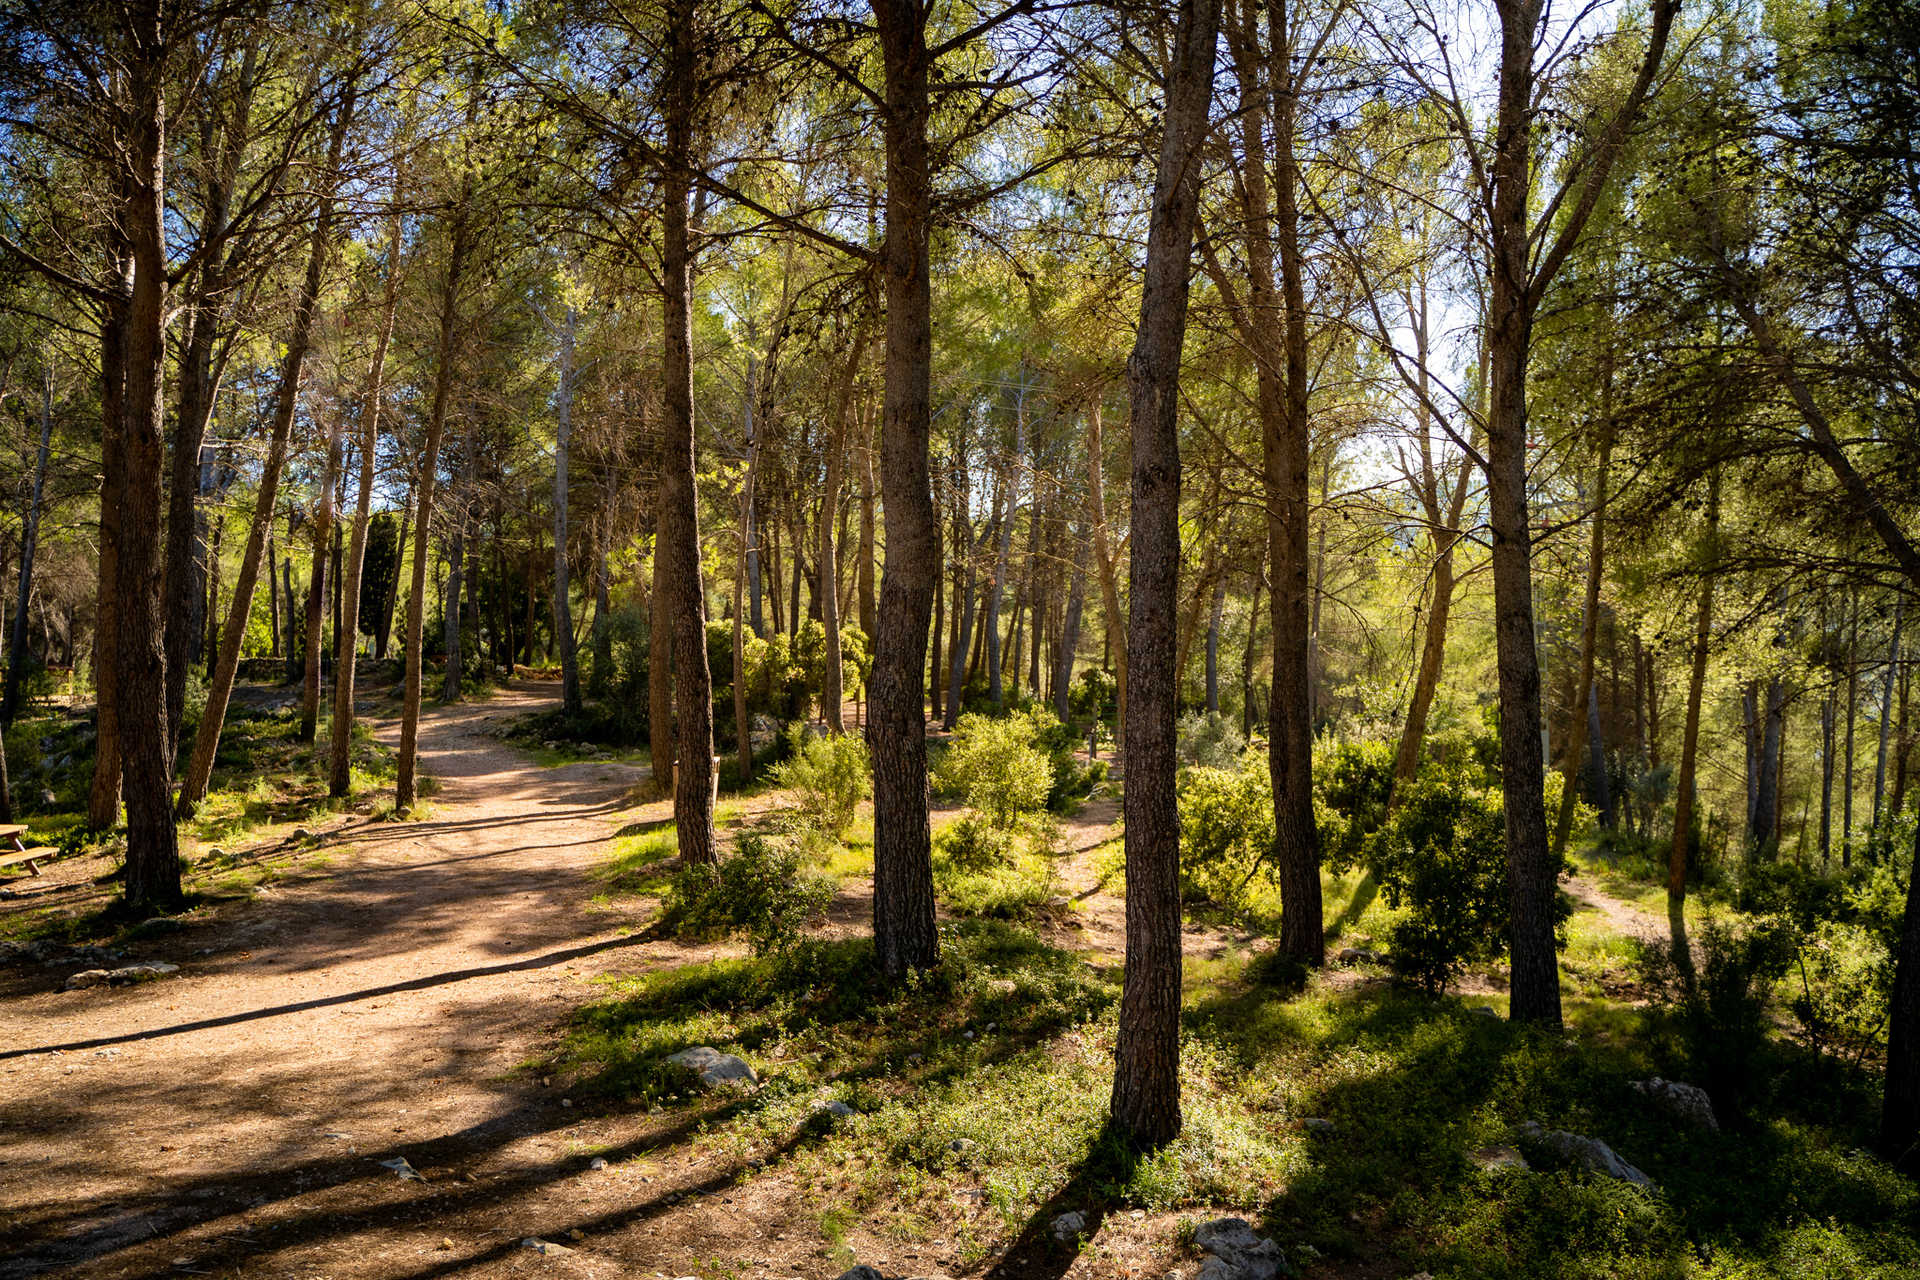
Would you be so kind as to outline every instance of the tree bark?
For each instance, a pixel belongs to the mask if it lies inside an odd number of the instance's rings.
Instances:
[[[1183,0],[1166,85],[1166,107],[1150,217],[1138,328],[1128,367],[1132,430],[1130,610],[1127,642],[1134,684],[1126,729],[1125,847],[1126,863],[1126,961],[1111,1107],[1114,1126],[1140,1147],[1158,1147],[1174,1139],[1181,1127],[1179,1048],[1181,989],[1181,924],[1175,730],[1175,612],[1178,604],[1180,459],[1176,413],[1201,165],[1214,70],[1218,0]]]
[[[931,337],[930,249],[933,158],[928,138],[932,60],[926,38],[927,11],[915,0],[877,0],[873,6],[883,61],[883,138],[886,161],[886,228],[880,257],[885,289],[885,384],[883,404],[881,484],[888,526],[869,698],[868,741],[874,768],[875,844],[874,930],[877,959],[889,979],[939,964],[931,870],[925,735],[924,668],[938,554],[929,476]]]
[[[122,404],[125,392],[124,349],[126,318],[124,300],[117,295],[103,305],[100,323],[102,436],[102,481],[100,493],[98,577],[93,667],[96,695],[95,760],[89,799],[88,827],[98,833],[118,825],[122,786],[122,768],[117,696],[119,561],[122,462],[121,431]]]
[[[53,374],[50,350],[42,374],[39,442],[35,460],[30,499],[23,520],[20,573],[17,586],[16,607],[9,639],[9,652],[4,694],[0,696],[0,727],[11,726],[18,711],[27,655],[27,616],[31,597],[46,479],[51,453]]]
[[[844,700],[837,554],[832,513],[838,508],[843,480],[843,461],[852,419],[858,375],[867,342],[865,317],[858,321],[840,383],[826,463],[826,476],[821,518],[818,523],[818,550],[825,651],[822,690],[822,718],[829,731],[837,735],[845,731],[841,707]]]
[[[441,301],[433,390],[415,487],[414,552],[406,622],[401,743],[397,768],[395,809],[402,814],[410,812],[417,799],[416,769],[423,666],[424,612],[434,504],[448,402],[453,385],[460,318],[459,291],[473,246],[471,178],[464,182],[450,213],[450,245]]]
[[[189,818],[205,795],[235,679],[263,557],[271,546],[279,485],[298,404],[300,380],[331,243],[334,200],[330,190],[319,199],[305,273],[295,309],[277,385],[273,425],[254,510],[209,687],[205,709],[197,730],[190,763],[176,803],[179,817]],[[348,123],[344,112],[336,121],[330,151],[328,174],[336,173]],[[269,556],[266,568],[269,593],[275,593],[274,568]]]
[[[1072,680],[1075,660],[1079,645],[1084,606],[1089,539],[1082,536],[1075,539],[1075,553],[1064,622],[1061,630],[1052,692],[1056,714],[1063,724],[1069,721]]]
[[[1087,407],[1088,501],[1095,556],[1099,566],[1106,633],[1111,639],[1123,625],[1124,614],[1119,601],[1116,554],[1110,540],[1104,498],[1104,457],[1102,395],[1097,392],[1089,398]],[[1120,630],[1112,655],[1116,679],[1116,710],[1115,743],[1124,745],[1128,695],[1128,654],[1125,630]]]
[[[706,643],[706,613],[701,574],[696,478],[696,449],[692,399],[691,308],[693,257],[689,226],[696,78],[695,0],[673,0],[668,10],[665,100],[666,165],[663,174],[662,256],[664,369],[661,548],[667,567],[666,582],[673,629],[676,747],[674,812],[680,857],[685,864],[714,864],[712,690]]]
[[[1601,422],[1583,609],[1579,664],[1563,771],[1564,785],[1553,837],[1553,853],[1556,861],[1564,854],[1578,797],[1580,771],[1586,751],[1588,720],[1585,710],[1594,693],[1594,673],[1598,634],[1600,591],[1604,580],[1605,538],[1613,432],[1611,420],[1611,362],[1603,374]]]
[[[570,599],[569,564],[569,472],[576,357],[577,310],[569,305],[560,334],[559,381],[556,393],[556,435],[553,501],[553,625],[561,665],[563,710],[571,717],[583,709]]]
[[[1874,830],[1878,831],[1882,819],[1887,775],[1890,729],[1892,722],[1894,682],[1900,659],[1904,598],[1896,597],[1893,629],[1882,692],[1871,823]]]
[[[167,38],[158,6],[131,17],[134,52],[127,69],[126,129],[118,144],[123,165],[118,212],[129,243],[132,274],[127,297],[120,448],[121,470],[115,621],[117,627],[115,696],[120,728],[127,833],[125,901],[137,905],[173,906],[181,900],[180,863],[172,807],[174,732],[167,719],[163,547],[164,391],[168,289],[166,233]]]
[[[1693,973],[1684,916],[1687,874],[1694,846],[1694,812],[1697,801],[1697,777],[1700,719],[1712,633],[1715,577],[1719,553],[1720,477],[1717,468],[1710,477],[1706,524],[1699,559],[1700,586],[1696,611],[1691,665],[1676,788],[1674,828],[1668,867],[1668,912],[1673,954],[1685,975]]]
[[[335,493],[343,458],[345,422],[337,417],[329,432],[325,461],[312,526],[312,561],[306,615],[305,658],[303,664],[303,692],[299,740],[308,744],[315,742],[323,672],[324,637],[323,612],[327,602],[328,566],[335,528]]]
[[[337,631],[330,748],[329,795],[336,798],[349,795],[351,771],[351,740],[355,714],[356,654],[358,646],[360,600],[376,467],[380,419],[384,393],[384,366],[397,312],[403,228],[400,216],[396,213],[390,221],[387,273],[381,315],[360,412],[359,465],[355,516],[342,572],[342,616]],[[401,561],[395,560],[395,577]]]

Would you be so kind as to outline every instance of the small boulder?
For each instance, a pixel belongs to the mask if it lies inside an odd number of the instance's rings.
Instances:
[[[147,961],[126,966],[110,971],[109,978],[114,985],[128,985],[149,980],[177,972],[180,966],[169,962],[159,961]]]
[[[1056,1241],[1064,1243],[1075,1239],[1087,1229],[1087,1221],[1085,1215],[1077,1211],[1070,1211],[1056,1216],[1050,1225],[1050,1233]]]
[[[66,980],[63,990],[82,990],[107,985],[111,980],[111,971],[104,969],[90,969],[73,974]]]
[[[884,1275],[874,1267],[860,1263],[845,1271],[839,1276],[837,1280],[885,1280]]]
[[[522,1240],[522,1248],[526,1249],[545,1256],[561,1256],[569,1254],[574,1251],[559,1244],[531,1237]]]
[[[1291,1272],[1278,1245],[1270,1239],[1258,1235],[1243,1218],[1222,1218],[1204,1223],[1194,1232],[1194,1245],[1208,1256],[1199,1273],[1199,1280],[1273,1280]]]
[[[1530,1167],[1522,1154],[1514,1147],[1507,1145],[1497,1145],[1480,1148],[1471,1157],[1477,1167],[1490,1174],[1530,1171]]]
[[[852,1107],[839,1099],[829,1099],[816,1102],[813,1109],[816,1114],[825,1114],[834,1120],[849,1119],[860,1114]]]
[[[1335,1122],[1328,1118],[1322,1117],[1307,1117],[1302,1120],[1301,1125],[1308,1133],[1318,1136],[1331,1136],[1338,1130]]]
[[[607,1160],[603,1157],[594,1157],[589,1164],[589,1169],[595,1171],[605,1170],[608,1166]]]
[[[1632,1082],[1632,1087],[1664,1110],[1688,1125],[1717,1132],[1719,1128],[1709,1095],[1699,1087],[1681,1082],[1655,1077],[1648,1080]]]
[[[1499,1013],[1490,1005],[1482,1005],[1474,1007],[1470,1011],[1472,1015],[1490,1018],[1497,1018]]]
[[[1354,964],[1358,963],[1375,964],[1380,963],[1381,959],[1378,954],[1370,950],[1360,948],[1348,947],[1340,950],[1336,956],[1336,962],[1343,964]]]
[[[308,828],[301,826],[294,829],[288,838],[289,843],[302,843],[314,839],[314,833]]]
[[[1654,1184],[1647,1175],[1623,1159],[1602,1141],[1564,1131],[1545,1128],[1534,1121],[1529,1121],[1520,1126],[1522,1136],[1547,1148],[1565,1160],[1597,1172],[1650,1189]]]
[[[709,1046],[698,1046],[669,1055],[668,1061],[684,1067],[696,1075],[704,1087],[737,1086],[758,1085],[758,1077],[749,1064],[735,1055],[721,1053]]]

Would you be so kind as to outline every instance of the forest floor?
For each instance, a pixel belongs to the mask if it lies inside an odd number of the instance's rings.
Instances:
[[[1182,1226],[1227,1211],[1255,1218],[1290,1169],[1305,1170],[1299,1099],[1266,1096],[1267,1122],[1228,1112],[1221,1086],[1195,1085],[1189,1130],[1210,1147],[1116,1179],[1179,1182],[1107,1214],[1114,1188],[1067,1166],[1103,1100],[1124,924],[1112,799],[1094,800],[1065,823],[1059,906],[1030,934],[991,922],[943,922],[955,984],[933,1001],[874,1006],[857,939],[870,910],[871,878],[847,873],[804,985],[838,986],[858,1020],[828,992],[793,996],[794,975],[729,945],[688,945],[648,928],[657,900],[606,892],[607,869],[622,842],[670,824],[641,766],[599,759],[545,767],[496,736],[515,718],[551,704],[554,685],[520,680],[490,697],[423,713],[422,758],[441,786],[423,820],[396,823],[353,812],[241,851],[248,864],[273,870],[250,896],[195,909],[181,930],[136,930],[126,958],[174,962],[179,971],[140,985],[63,991],[65,978],[94,961],[0,967],[0,1275],[321,1277],[646,1276],[739,1280],[832,1277],[856,1259],[897,1275],[1155,1277],[1195,1263]],[[1189,1000],[1220,1025],[1268,1027],[1276,1015],[1208,978],[1247,959],[1255,939],[1223,925],[1188,925]],[[659,1073],[657,1048],[707,1042],[747,1053],[768,1081],[757,1095],[692,1098]],[[26,903],[99,894],[93,865],[72,861],[53,865],[28,900],[0,902],[0,923]],[[1574,891],[1613,929],[1639,931],[1644,913],[1583,882]],[[1316,1276],[1390,1277],[1413,1271],[1365,1247],[1359,1261],[1314,1266]],[[1091,1207],[1086,1246],[1053,1244],[1048,1228],[1064,1207]],[[815,1109],[829,1087],[863,1113],[839,1126]],[[725,806],[730,831],[778,802],[765,794]],[[1453,1017],[1455,1034],[1495,1044],[1490,1020]],[[1242,1150],[1256,1174],[1193,1171]],[[635,1060],[611,1061],[585,1041],[598,1028]],[[1385,978],[1346,970],[1315,981],[1350,989]],[[1355,1208],[1336,1230],[1369,1232],[1382,1221]],[[1399,1014],[1375,1004],[1358,1015],[1376,1029]],[[1225,1058],[1193,1068],[1216,1080],[1231,1068]],[[1011,1123],[1010,1104],[1037,1110]]]

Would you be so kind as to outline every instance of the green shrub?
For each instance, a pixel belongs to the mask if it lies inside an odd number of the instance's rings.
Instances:
[[[830,879],[807,868],[798,850],[788,840],[758,832],[743,834],[736,852],[715,866],[690,866],[677,873],[666,894],[662,923],[684,937],[717,938],[746,934],[755,955],[785,950],[801,940],[805,927],[822,919],[836,888]]]
[[[942,901],[954,914],[966,917],[1017,919],[1031,915],[1055,895],[1057,888],[1054,860],[1046,851],[1012,852],[1014,842],[1004,833],[998,833],[1008,840],[1009,855],[1003,860],[969,870],[953,857],[950,843],[937,848],[932,859],[933,881]]]
[[[1246,746],[1245,739],[1230,719],[1218,712],[1189,712],[1179,718],[1176,725],[1177,739],[1177,758],[1181,765],[1230,770],[1236,765]]]
[[[1739,1111],[1765,1089],[1764,1074],[1772,1026],[1769,1010],[1774,987],[1795,963],[1796,949],[1791,923],[1780,917],[1752,918],[1740,929],[1708,917],[1693,931],[1689,946],[1692,974],[1678,962],[1669,940],[1644,940],[1635,949],[1635,970],[1652,1003],[1677,1015],[1681,1041],[1692,1076],[1721,1105]]]
[[[1364,859],[1390,905],[1407,913],[1389,928],[1388,945],[1393,966],[1437,994],[1467,965],[1495,960],[1506,952],[1511,917],[1502,804],[1497,792],[1476,786],[1471,770],[1433,765],[1408,788],[1392,820],[1366,841]],[[1556,926],[1563,929],[1571,906],[1556,895]]]
[[[866,745],[858,736],[847,734],[808,737],[801,725],[795,724],[786,732],[791,754],[771,770],[772,785],[791,791],[790,820],[839,839],[853,822],[859,804],[871,794],[871,768]]]
[[[1247,753],[1236,768],[1189,768],[1181,771],[1179,787],[1183,877],[1187,893],[1229,905],[1238,900],[1241,890],[1270,853],[1275,837],[1273,801],[1269,774],[1264,761],[1255,753]]]
[[[935,837],[934,843],[936,855],[943,856],[959,870],[968,873],[978,873],[1014,863],[1017,852],[1016,839],[1012,832],[985,820],[977,813],[969,813],[942,829]]]
[[[960,718],[951,743],[938,765],[936,783],[944,793],[956,794],[1000,829],[1010,829],[1024,816],[1043,809],[1054,786],[1054,770],[1048,755],[1036,744],[1033,718],[1023,715],[998,718],[969,713]]]

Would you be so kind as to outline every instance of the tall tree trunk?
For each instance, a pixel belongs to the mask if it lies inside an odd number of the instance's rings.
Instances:
[[[1712,633],[1714,582],[1719,556],[1720,476],[1717,468],[1710,477],[1706,525],[1698,558],[1700,581],[1681,751],[1675,793],[1675,819],[1668,869],[1668,912],[1673,954],[1685,974],[1691,975],[1692,967],[1684,916],[1687,874],[1695,845],[1694,837],[1700,719]]]
[[[50,350],[42,375],[39,442],[35,460],[30,499],[23,520],[20,575],[17,586],[16,609],[12,623],[4,694],[0,696],[0,727],[11,726],[19,708],[21,686],[28,654],[27,615],[31,598],[47,471],[50,461],[53,375]]]
[[[356,653],[358,645],[360,601],[376,467],[381,409],[384,395],[384,366],[396,316],[403,236],[401,216],[397,212],[390,220],[387,273],[381,315],[360,412],[359,464],[355,516],[342,572],[342,612],[337,632],[330,749],[329,795],[338,798],[350,794],[351,742],[355,713]]]
[[[1821,708],[1821,805],[1819,821],[1819,848],[1823,869],[1831,862],[1831,827],[1834,769],[1836,690],[1830,686]]]
[[[1595,477],[1595,497],[1590,529],[1590,539],[1583,608],[1579,667],[1569,719],[1569,735],[1563,771],[1564,785],[1553,837],[1553,854],[1556,861],[1564,855],[1579,790],[1579,779],[1586,752],[1588,727],[1587,705],[1594,697],[1594,671],[1598,637],[1600,592],[1604,579],[1605,551],[1605,524],[1609,499],[1610,464],[1613,439],[1611,416],[1611,360],[1603,372],[1601,395],[1601,419]]]
[[[742,789],[750,782],[753,775],[752,730],[745,679],[743,604],[749,531],[747,495],[743,492],[741,502],[740,554],[737,562],[733,594],[733,645],[732,666],[733,706],[736,743],[738,784]]]
[[[962,712],[968,674],[969,656],[975,636],[975,605],[976,599],[974,557],[976,541],[966,509],[966,492],[963,484],[955,531],[958,557],[953,614],[955,629],[951,642],[944,727],[949,731],[954,729]]]
[[[667,159],[662,181],[665,202],[661,226],[664,339],[664,404],[662,476],[662,530],[673,638],[677,759],[674,810],[680,858],[686,864],[714,864],[712,690],[706,642],[706,613],[701,574],[692,387],[691,316],[693,257],[689,226],[696,77],[695,11],[698,0],[673,0],[668,11],[664,116]]]
[[[93,831],[106,831],[118,825],[122,782],[117,683],[120,518],[122,477],[121,421],[125,391],[124,352],[126,316],[124,300],[117,295],[103,306],[100,320],[102,439],[102,483],[100,492],[98,576],[93,666],[96,695],[95,758],[89,799],[88,826]]]
[[[1535,308],[1529,201],[1532,190],[1532,122],[1535,82],[1533,61],[1541,7],[1528,0],[1495,0],[1501,24],[1501,50],[1489,233],[1493,257],[1486,315],[1489,385],[1487,428],[1489,522],[1491,531],[1503,791],[1511,917],[1511,1017],[1558,1027],[1561,1017],[1554,924],[1558,861],[1550,855],[1544,808],[1540,670],[1534,630],[1529,511],[1526,378]]]
[[[876,548],[876,503],[877,495],[873,461],[872,427],[870,421],[863,431],[859,450],[860,468],[860,524],[859,563],[857,568],[858,614],[860,628],[869,638],[873,636],[876,624],[875,564]]]
[[[886,160],[886,228],[880,259],[885,287],[885,379],[882,434],[881,483],[888,527],[869,699],[868,741],[874,768],[875,844],[874,930],[876,954],[884,974],[893,979],[940,962],[930,858],[923,676],[938,554],[929,472],[931,337],[930,251],[933,159],[929,141],[931,58],[926,37],[927,11],[915,0],[877,0],[873,6],[883,61],[883,137]]]
[[[1219,714],[1219,651],[1223,613],[1226,594],[1226,578],[1224,574],[1217,577],[1213,593],[1205,646],[1205,709],[1211,714]]]
[[[839,575],[832,514],[839,506],[844,456],[853,414],[858,375],[867,342],[866,323],[863,317],[857,324],[839,388],[827,458],[826,479],[818,531],[818,549],[825,650],[822,691],[822,718],[828,730],[836,735],[845,731],[841,707],[844,699],[838,582]]]
[[[1886,785],[1890,728],[1892,723],[1894,683],[1900,660],[1904,597],[1896,597],[1893,628],[1881,699],[1879,728],[1871,822],[1874,831],[1880,828]]]
[[[1127,644],[1134,682],[1126,729],[1125,847],[1126,863],[1126,966],[1116,1046],[1111,1112],[1114,1125],[1135,1144],[1153,1148],[1171,1141],[1181,1128],[1179,1045],[1181,990],[1181,926],[1175,725],[1176,683],[1174,617],[1178,605],[1180,462],[1177,416],[1180,366],[1186,326],[1190,262],[1214,65],[1219,0],[1182,0],[1172,62],[1167,69],[1163,130],[1150,219],[1136,342],[1128,362],[1132,433],[1130,608]]]
[[[1000,613],[1011,547],[1012,528],[1019,508],[1019,474],[1024,443],[1023,439],[1025,411],[1023,388],[1016,403],[1016,418],[1013,454],[1003,473],[1004,498],[986,616],[989,695],[997,711],[1005,706],[1000,629]]]
[[[118,141],[124,171],[118,211],[129,244],[132,272],[126,312],[122,417],[115,616],[117,630],[115,696],[120,727],[139,726],[142,731],[120,735],[127,831],[124,898],[129,904],[172,906],[181,900],[180,863],[172,807],[174,732],[167,719],[163,548],[164,392],[168,292],[166,231],[167,57],[162,11],[157,5],[132,17],[135,53],[127,70],[126,131]]]
[[[453,387],[460,320],[459,293],[473,245],[470,179],[463,186],[450,213],[450,248],[442,289],[433,391],[415,487],[414,550],[406,623],[401,744],[397,768],[395,809],[405,815],[417,800],[418,727],[422,689],[425,598],[430,554],[433,511],[448,402]]]
[[[1089,398],[1087,407],[1088,503],[1094,550],[1100,573],[1105,626],[1111,648],[1117,687],[1115,741],[1124,752],[1125,726],[1128,703],[1128,653],[1124,629],[1118,632],[1118,644],[1111,643],[1126,616],[1119,602],[1117,556],[1110,540],[1104,498],[1104,449],[1101,393],[1097,392]]]
[[[462,440],[462,453],[459,471],[452,478],[447,492],[449,514],[452,518],[447,543],[448,576],[442,599],[442,614],[444,659],[442,701],[449,703],[461,701],[464,675],[464,638],[462,634],[463,597],[468,589],[466,566],[466,531],[470,502],[467,484],[472,472],[474,425],[470,415]],[[504,595],[505,576],[502,570],[496,574]],[[500,612],[507,614],[506,603],[503,599]],[[476,627],[481,610],[475,609]]]
[[[312,568],[306,618],[306,655],[303,667],[303,692],[299,740],[310,745],[316,739],[318,710],[320,706],[324,648],[322,611],[326,605],[330,548],[334,542],[336,488],[343,458],[345,431],[345,421],[336,416],[329,434],[324,467],[312,527]],[[335,636],[339,631],[336,620]]]
[[[321,197],[315,218],[304,279],[296,305],[276,388],[273,425],[247,538],[187,772],[176,803],[180,818],[189,818],[205,795],[236,675],[263,558],[271,547],[279,484],[297,411],[300,379],[310,341],[316,307],[331,246],[334,205],[331,191]],[[334,128],[328,173],[336,173],[348,119],[343,111]],[[274,567],[269,556],[266,566],[269,595],[275,593]]]
[[[1858,640],[1860,603],[1857,588],[1852,595],[1848,648],[1847,652],[1846,723],[1843,763],[1842,828],[1841,856],[1843,869],[1851,866],[1854,792],[1855,736],[1859,686]]]
[[[1075,553],[1064,622],[1061,630],[1052,692],[1056,714],[1063,724],[1070,720],[1070,702],[1074,664],[1079,644],[1084,606],[1089,539],[1083,535],[1075,539]]]
[[[591,634],[593,668],[588,690],[596,696],[603,696],[610,686],[612,671],[608,553],[613,512],[604,505],[594,524],[593,598],[594,606]]]
[[[271,656],[278,658],[283,656],[283,645],[285,638],[282,633],[279,587],[276,580],[278,559],[274,536],[273,521],[269,514],[266,533],[265,558],[271,637]]]
[[[666,552],[664,475],[656,502],[656,525],[649,604],[648,696],[649,700],[649,748],[650,770],[658,794],[665,798],[673,793],[672,773],[674,753],[671,618]]]
[[[1258,644],[1261,597],[1266,577],[1266,545],[1263,539],[1259,544],[1260,560],[1255,570],[1252,600],[1249,607],[1247,640],[1242,657],[1241,685],[1242,689],[1242,734],[1250,737],[1254,726],[1254,713],[1253,676],[1259,648]]]
[[[562,704],[567,715],[577,715],[583,707],[570,600],[569,563],[569,471],[575,374],[575,353],[578,312],[569,305],[560,334],[560,359],[559,382],[556,394],[556,436],[553,502],[553,534],[554,542],[552,615],[562,674]]]

